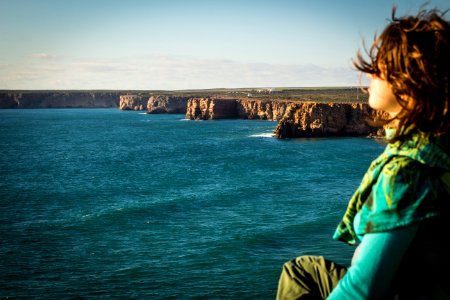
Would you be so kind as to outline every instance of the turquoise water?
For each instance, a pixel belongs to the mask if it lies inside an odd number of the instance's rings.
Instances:
[[[73,298],[170,299],[274,299],[279,275],[283,262],[301,254],[321,254],[341,263],[348,263],[352,248],[330,238],[350,198],[370,162],[382,151],[382,146],[370,139],[352,138],[278,140],[269,136],[276,126],[276,122],[239,120],[203,121],[186,121],[183,115],[148,115],[137,112],[122,112],[117,109],[44,109],[40,110],[0,110],[0,298],[47,299]]]

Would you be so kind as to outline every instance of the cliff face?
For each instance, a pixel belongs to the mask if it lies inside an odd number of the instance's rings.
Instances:
[[[14,93],[0,93],[0,108],[18,108],[19,101],[18,98],[18,94]]]
[[[288,102],[282,101],[266,101],[251,99],[214,98],[193,98],[188,100],[187,105],[186,118],[194,120],[199,119],[205,120],[231,118],[269,120],[279,120],[283,117],[288,106]]]
[[[57,91],[55,92],[0,92],[0,108],[100,108],[119,107],[119,100],[120,92],[92,92],[88,91],[62,92]]]
[[[284,116],[280,121],[275,131],[275,135],[279,138],[302,137],[350,136],[361,136],[376,135],[376,129],[369,125],[368,121],[376,113],[367,104],[329,103],[311,103],[294,103],[289,105]]]
[[[151,114],[164,113],[182,114],[186,114],[188,98],[186,97],[170,96],[166,96],[161,95],[157,96],[151,96],[148,100],[146,107],[147,107],[147,113]]]
[[[135,95],[121,95],[120,98],[120,106],[119,106],[121,110],[145,110],[147,106],[147,104],[148,98],[146,97]]]
[[[279,122],[274,133],[279,138],[312,137],[341,136],[360,136],[377,135],[376,129],[368,124],[368,120],[374,117],[375,111],[370,108],[368,104],[334,103],[298,102],[280,101],[266,101],[250,99],[225,99],[203,98],[193,98],[188,101],[187,106],[186,118],[195,120],[200,119],[205,120],[225,118],[257,119],[268,120],[275,120]]]
[[[285,114],[286,110],[288,106],[288,102],[284,101],[266,101],[250,99],[241,99],[236,101],[237,103],[237,114],[239,118],[248,119],[274,120],[280,120]]]
[[[197,120],[225,119],[228,118],[238,118],[237,103],[236,99],[230,99],[208,98],[192,98],[188,100],[187,104],[186,119]]]

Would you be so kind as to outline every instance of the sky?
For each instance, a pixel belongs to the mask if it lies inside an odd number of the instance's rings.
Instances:
[[[261,88],[294,87],[354,86],[364,84],[365,80],[351,65],[358,49],[363,49],[363,41],[370,47],[375,33],[380,33],[389,20],[393,3],[397,6],[398,15],[415,14],[424,2],[411,0],[226,0],[0,0],[0,89],[32,90],[65,89],[80,90],[93,89],[116,90],[167,90],[257,87]],[[426,7],[449,9],[449,0],[432,0]]]

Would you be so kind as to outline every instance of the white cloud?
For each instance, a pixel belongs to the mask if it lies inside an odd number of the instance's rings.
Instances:
[[[309,64],[308,65],[259,63],[242,62],[224,59],[205,59],[192,57],[168,55],[155,55],[128,57],[112,59],[78,58],[60,57],[56,60],[47,60],[53,56],[42,53],[36,54],[32,58],[42,58],[29,64],[11,65],[7,68],[0,68],[0,88],[23,89],[182,89],[208,88],[271,87],[294,86],[298,87],[307,86],[349,86],[358,84],[358,74],[349,67],[330,68]]]

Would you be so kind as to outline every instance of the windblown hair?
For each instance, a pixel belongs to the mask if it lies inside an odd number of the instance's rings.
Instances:
[[[448,140],[449,122],[449,108],[450,32],[450,22],[444,19],[446,12],[441,12],[435,9],[428,11],[422,8],[416,16],[407,16],[399,18],[395,17],[396,7],[392,8],[392,19],[390,23],[384,30],[380,36],[375,36],[374,42],[367,54],[370,60],[365,60],[358,50],[357,59],[353,63],[356,68],[365,73],[371,74],[388,81],[396,98],[402,109],[395,117],[381,123],[385,125],[397,119],[398,124],[395,134],[390,141],[403,140],[410,134],[414,132],[420,132],[439,136],[444,135]]]

